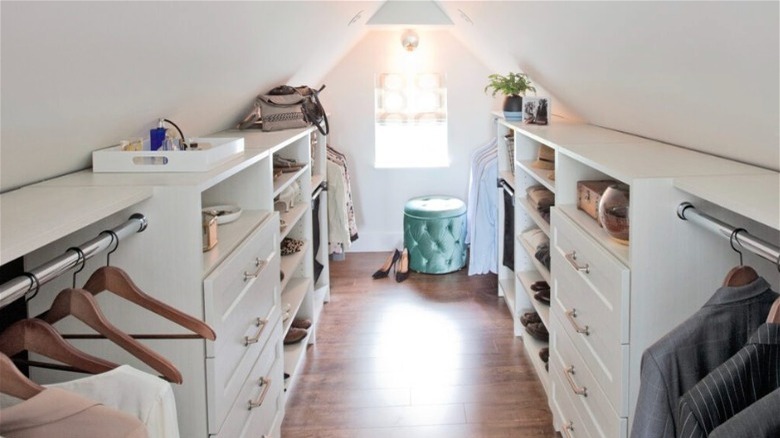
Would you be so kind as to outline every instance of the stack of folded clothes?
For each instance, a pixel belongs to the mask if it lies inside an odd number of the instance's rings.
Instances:
[[[555,194],[540,184],[529,187],[526,191],[528,200],[531,204],[540,214],[545,221],[550,222],[550,207],[555,204]]]

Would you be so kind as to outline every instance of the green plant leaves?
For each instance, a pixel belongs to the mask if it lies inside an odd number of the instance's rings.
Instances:
[[[488,85],[483,89],[486,94],[492,87],[492,96],[495,96],[498,92],[506,96],[514,96],[525,95],[525,92],[529,91],[536,92],[536,88],[532,84],[527,75],[523,73],[515,73],[511,72],[505,76],[497,74],[492,74],[488,76],[489,81]]]

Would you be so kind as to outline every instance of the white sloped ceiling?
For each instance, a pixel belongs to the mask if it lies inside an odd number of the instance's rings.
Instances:
[[[441,2],[456,23],[455,31],[491,67],[500,73],[519,68],[581,118],[592,123],[777,170],[780,166],[780,71],[779,67],[780,39],[780,2],[718,1],[686,2],[591,1],[497,2]]]
[[[369,30],[365,23],[383,3],[376,1],[142,2],[0,2],[1,95],[0,191],[90,166],[90,152],[134,136],[146,135],[158,117],[167,117],[179,123],[189,136],[203,135],[232,126],[250,108],[253,96],[281,83],[316,85]],[[447,28],[485,64],[497,72],[523,70],[562,106],[589,122],[775,169],[780,168],[778,2],[592,2],[438,1],[455,24]],[[359,11],[360,18],[348,25]]]
[[[233,126],[252,105],[253,96],[281,84],[315,84],[365,32],[363,24],[382,2],[296,1],[251,2],[4,2],[0,4],[2,67],[2,123],[0,189],[4,191],[45,178],[91,166],[91,152],[134,136],[146,136],[157,119],[164,116],[177,122],[188,136],[204,135]],[[361,19],[349,26],[350,19],[362,10]]]

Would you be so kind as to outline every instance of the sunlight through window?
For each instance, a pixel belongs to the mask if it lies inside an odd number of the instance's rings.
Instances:
[[[435,73],[414,74],[386,73],[377,75],[375,90],[375,166],[380,168],[445,167],[449,165],[447,141],[447,96],[444,75]]]

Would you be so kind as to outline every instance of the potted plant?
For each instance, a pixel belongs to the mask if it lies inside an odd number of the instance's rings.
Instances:
[[[510,73],[506,76],[494,74],[488,76],[489,82],[484,90],[487,94],[488,89],[492,89],[492,97],[499,93],[506,95],[503,105],[503,111],[506,120],[513,121],[520,121],[523,117],[523,97],[527,91],[537,92],[535,88],[526,74],[522,73]]]

